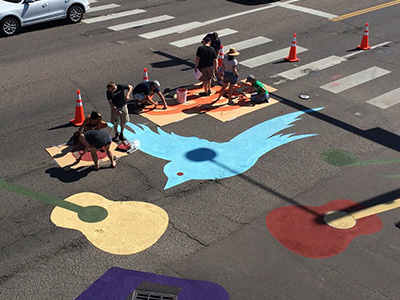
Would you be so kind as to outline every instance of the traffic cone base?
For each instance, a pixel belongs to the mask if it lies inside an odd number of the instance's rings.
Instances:
[[[85,117],[83,109],[82,101],[80,91],[81,90],[77,90],[77,96],[75,112],[75,118],[69,121],[72,123],[76,126],[79,126],[83,124],[85,119]]]

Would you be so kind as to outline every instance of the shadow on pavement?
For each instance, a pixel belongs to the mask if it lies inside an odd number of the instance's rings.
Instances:
[[[72,169],[67,171],[62,168],[57,167],[53,167],[46,170],[45,173],[50,175],[50,177],[55,178],[61,181],[66,183],[75,182],[87,176],[90,172],[94,171],[94,169],[87,167],[76,169]]]

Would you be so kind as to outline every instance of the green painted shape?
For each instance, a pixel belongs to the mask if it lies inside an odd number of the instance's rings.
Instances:
[[[340,167],[341,166],[353,166],[358,165],[359,161],[355,155],[349,152],[343,150],[337,149],[331,149],[324,151],[321,155],[323,160],[329,164],[332,165]]]
[[[400,158],[390,159],[383,159],[365,160],[361,161],[353,154],[344,150],[336,149],[325,150],[321,155],[323,160],[329,164],[336,166],[361,166],[368,165],[387,164],[400,163]],[[396,176],[398,175],[393,175]]]
[[[100,206],[93,206],[83,207],[49,195],[38,192],[32,190],[9,182],[5,180],[0,178],[0,188],[31,198],[36,199],[34,200],[45,202],[77,213],[80,220],[91,223],[99,222],[103,220],[107,217],[108,213],[106,209]]]
[[[379,177],[389,178],[393,178],[398,179],[400,178],[400,174],[396,174],[398,175],[379,175]]]

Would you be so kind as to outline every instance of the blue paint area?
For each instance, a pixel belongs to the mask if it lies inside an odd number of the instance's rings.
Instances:
[[[157,288],[167,290],[175,287],[175,290],[179,300],[229,300],[230,298],[228,294],[224,288],[217,284],[209,281],[191,280],[143,272],[119,268],[111,268],[97,280],[75,300],[126,300],[136,289],[140,290],[143,285],[155,284]]]
[[[220,179],[238,175],[251,168],[261,156],[273,149],[296,140],[317,135],[313,134],[294,135],[296,133],[284,134],[277,133],[292,126],[294,122],[300,120],[299,116],[309,112],[321,110],[322,108],[309,110],[296,112],[274,118],[261,123],[243,132],[227,142],[218,143],[195,137],[185,137],[166,132],[159,128],[155,132],[145,125],[138,125],[128,122],[124,134],[128,140],[140,139],[140,150],[150,155],[169,161],[164,167],[164,172],[168,179],[164,190],[190,180],[207,180]]]

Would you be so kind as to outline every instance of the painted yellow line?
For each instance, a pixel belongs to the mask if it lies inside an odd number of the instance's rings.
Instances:
[[[340,16],[330,19],[333,21],[337,21],[360,15],[363,14],[373,11],[388,7],[395,5],[400,4],[400,0],[397,0],[393,1],[379,5],[364,9],[350,13]]]

